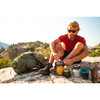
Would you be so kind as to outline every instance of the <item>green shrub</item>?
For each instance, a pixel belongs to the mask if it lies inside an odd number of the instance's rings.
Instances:
[[[11,67],[11,61],[9,57],[7,56],[4,58],[0,59],[0,70],[2,68]]]
[[[97,57],[100,56],[100,52],[96,51],[93,51],[89,53],[89,56],[93,57]]]

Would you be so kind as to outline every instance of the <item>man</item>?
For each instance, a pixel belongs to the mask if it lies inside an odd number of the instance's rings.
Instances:
[[[63,60],[61,61],[65,63],[63,64],[68,66],[74,63],[80,63],[82,59],[86,57],[87,55],[88,57],[89,51],[88,53],[88,48],[86,44],[86,42],[84,38],[78,35],[77,35],[80,29],[78,22],[74,21],[72,23],[71,21],[67,28],[68,32],[67,34],[63,35],[62,35],[52,42],[51,41],[50,47],[51,45],[51,52],[52,50],[50,57],[49,62],[45,67],[45,68],[40,70],[39,73],[41,74],[48,75],[50,72],[50,68],[52,68],[52,63],[53,65],[54,60],[58,61],[60,60],[58,59]],[[63,43],[64,46],[62,47],[63,46],[59,43]]]

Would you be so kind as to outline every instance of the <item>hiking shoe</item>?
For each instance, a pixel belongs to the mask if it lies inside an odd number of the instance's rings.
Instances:
[[[50,72],[55,75],[57,75],[55,67],[54,67],[50,69]]]
[[[45,68],[39,70],[39,73],[45,75],[49,75],[50,73],[49,69],[50,70],[51,67],[52,69],[52,65],[53,64],[49,63],[45,66]]]

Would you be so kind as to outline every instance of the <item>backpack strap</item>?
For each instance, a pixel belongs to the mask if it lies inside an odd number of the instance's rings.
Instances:
[[[36,62],[38,66],[39,64],[38,69],[43,68],[44,68],[45,65],[41,62],[32,54],[30,54],[36,61]]]

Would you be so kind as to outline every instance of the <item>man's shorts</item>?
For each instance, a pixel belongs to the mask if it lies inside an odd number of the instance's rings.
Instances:
[[[64,54],[61,58],[60,56],[60,60],[64,60],[68,55],[71,51],[65,51],[64,49]],[[74,62],[74,64],[81,63],[81,59],[80,61]]]

